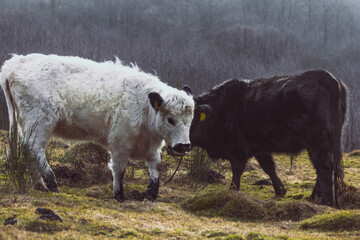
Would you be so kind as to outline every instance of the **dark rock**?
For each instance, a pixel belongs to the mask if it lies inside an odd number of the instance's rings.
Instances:
[[[49,209],[40,207],[35,210],[35,213],[40,215],[40,219],[50,221],[55,221],[55,220],[63,222],[63,221],[62,217],[57,214],[53,211]]]
[[[56,213],[51,210],[46,208],[40,207],[36,209],[35,212],[35,213],[40,215],[43,214],[54,214]]]
[[[13,215],[13,216],[6,219],[4,223],[4,225],[14,225],[18,223],[19,221],[16,217],[16,215]]]
[[[63,221],[62,217],[57,214],[52,215],[50,214],[42,214],[41,216],[40,214],[40,219],[49,221],[53,221],[57,220],[63,222]]]

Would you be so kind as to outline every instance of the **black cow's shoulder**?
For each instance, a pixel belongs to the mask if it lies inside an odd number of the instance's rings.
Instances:
[[[199,104],[203,104],[216,105],[223,104],[230,99],[232,99],[237,96],[241,95],[241,94],[248,86],[248,81],[241,80],[235,79],[230,79],[214,87],[207,92],[195,98],[195,102]]]

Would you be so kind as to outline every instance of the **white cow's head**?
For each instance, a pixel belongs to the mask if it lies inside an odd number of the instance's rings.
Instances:
[[[155,127],[158,132],[163,138],[168,145],[168,153],[175,155],[183,155],[190,151],[191,145],[189,135],[190,128],[194,112],[194,102],[192,96],[192,92],[189,87],[185,86],[183,91],[176,90],[169,93],[164,93],[162,97],[159,93],[153,92],[148,95],[152,107],[155,109],[156,113]]]

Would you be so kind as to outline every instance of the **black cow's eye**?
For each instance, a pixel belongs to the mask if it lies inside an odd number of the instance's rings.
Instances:
[[[173,118],[169,117],[168,116],[167,120],[171,125],[175,125],[175,122]]]

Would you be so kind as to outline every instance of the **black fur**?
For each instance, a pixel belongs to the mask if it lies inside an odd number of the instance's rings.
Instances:
[[[230,188],[239,189],[241,176],[248,158],[254,156],[271,179],[277,195],[284,195],[286,191],[283,184],[276,174],[275,164],[271,154],[275,152],[294,154],[307,149],[311,160],[317,172],[317,180],[312,197],[318,196],[322,198],[322,204],[333,205],[333,176],[335,189],[335,198],[337,202],[337,193],[344,188],[340,143],[342,130],[345,119],[347,103],[347,87],[325,70],[316,70],[293,76],[275,77],[268,79],[259,79],[249,82],[241,81],[236,79],[227,81],[195,99],[195,114],[190,132],[191,146],[199,146],[205,149],[211,158],[225,158],[230,160],[232,166],[233,176]]]

